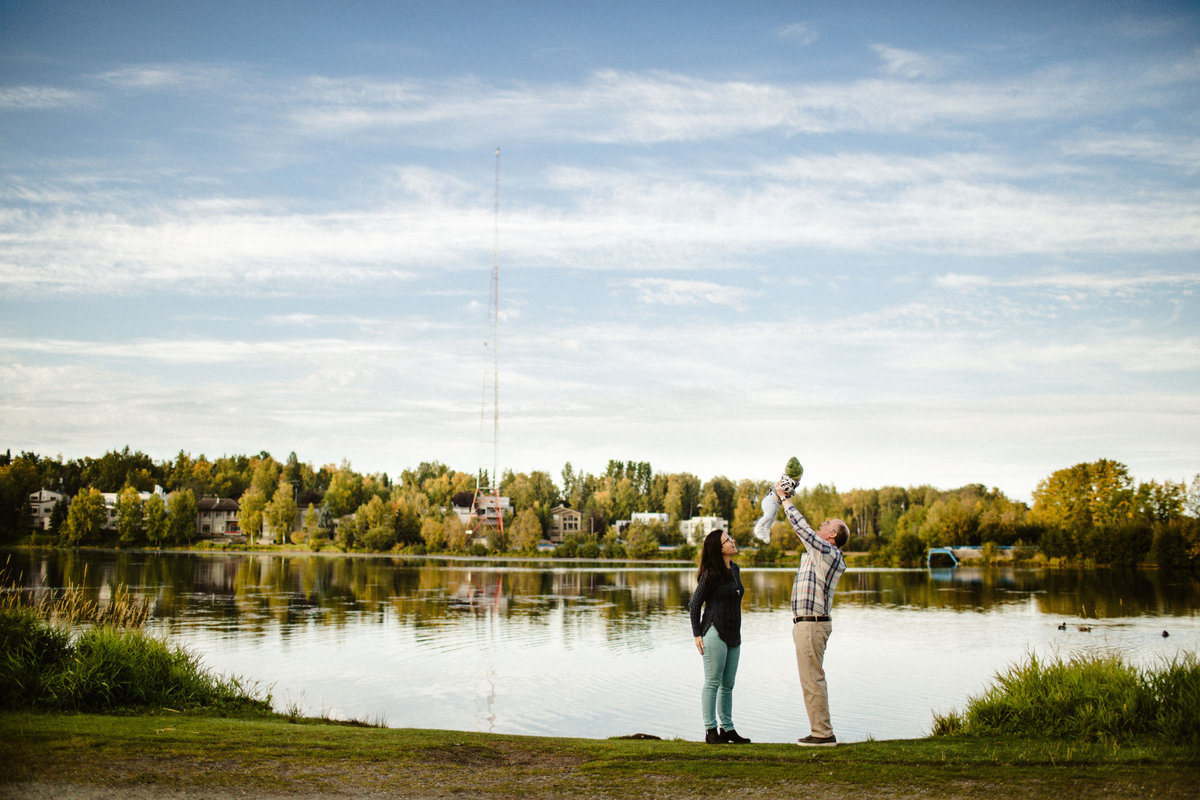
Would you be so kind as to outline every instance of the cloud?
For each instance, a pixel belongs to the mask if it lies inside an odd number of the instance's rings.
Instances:
[[[770,82],[747,80],[712,80],[666,71],[635,72],[602,68],[578,83],[488,82],[472,77],[434,83],[415,79],[399,81],[315,76],[279,92],[278,105],[299,130],[323,137],[377,134],[382,130],[415,136],[428,145],[428,130],[441,129],[441,144],[460,146],[485,130],[492,141],[505,140],[609,143],[701,142],[759,133],[897,132],[1001,122],[1078,119],[1159,104],[1163,92],[1200,79],[1200,54],[1125,66],[1120,71],[1084,64],[1050,67],[1003,79],[937,81],[942,71],[935,57],[875,44],[889,78],[866,78],[837,82]]]
[[[1083,290],[1095,293],[1125,295],[1147,289],[1188,290],[1200,289],[1200,275],[1159,273],[1147,274],[1123,274],[1113,275],[1092,273],[1074,272],[1045,275],[1026,275],[1014,277],[997,277],[993,275],[977,274],[947,273],[934,279],[938,286],[958,290],[988,290],[996,288],[1015,288],[1033,291],[1049,290]]]
[[[97,74],[95,78],[102,83],[127,90],[160,91],[168,90],[207,91],[251,83],[246,75],[233,68],[206,64],[166,64],[151,64],[131,65]]]
[[[81,107],[90,101],[89,95],[79,91],[54,87],[36,86],[12,86],[8,87],[0,87],[0,112],[7,112],[29,110],[45,110]]]
[[[763,257],[790,258],[795,252],[954,254],[958,255],[1183,254],[1200,250],[1200,197],[1166,189],[1095,198],[1087,181],[1077,190],[1071,165],[954,153],[918,158],[873,152],[843,152],[702,169],[665,159],[649,169],[555,165],[540,176],[524,176],[525,197],[506,203],[501,230],[504,260],[532,267],[615,270],[760,269]],[[205,194],[174,201],[144,198],[130,189],[85,191],[88,184],[105,185],[92,176],[37,183],[19,174],[9,183],[9,195],[34,205],[0,210],[0,285],[22,292],[56,290],[118,293],[171,284],[196,293],[224,292],[232,286],[262,294],[298,281],[347,286],[411,281],[422,275],[490,266],[494,217],[485,193],[444,172],[423,168],[387,170],[359,187],[361,209],[348,208],[335,196],[329,210],[291,208],[285,199],[253,200]],[[1036,176],[1056,173],[1065,179],[1041,184]],[[970,280],[957,273],[942,279],[949,285]],[[746,298],[732,295],[735,307]]]
[[[1189,175],[1200,173],[1200,139],[1193,136],[1184,136],[1138,132],[1124,133],[1096,133],[1065,139],[1060,144],[1061,155],[1066,158],[1097,157],[1135,161],[1168,166]]]
[[[941,76],[942,70],[936,59],[924,54],[892,47],[880,44],[872,44],[872,48],[883,62],[883,69],[886,74],[893,75],[908,79],[931,78]]]
[[[736,308],[743,308],[747,299],[753,294],[748,290],[707,281],[679,279],[641,278],[630,282],[630,287],[635,290],[639,302],[651,305],[692,306],[717,305],[726,305]]]
[[[777,31],[777,36],[797,43],[802,46],[807,46],[816,42],[819,37],[818,34],[809,24],[800,22],[786,25]]]

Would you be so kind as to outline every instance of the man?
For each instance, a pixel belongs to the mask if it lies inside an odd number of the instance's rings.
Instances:
[[[844,545],[849,535],[848,527],[839,519],[826,520],[815,532],[793,503],[789,489],[782,480],[772,488],[780,500],[787,518],[805,548],[794,579],[791,600],[793,619],[793,633],[799,676],[802,684],[805,704],[810,722],[810,734],[798,740],[800,746],[834,746],[836,742],[831,723],[823,658],[832,627],[830,614],[836,585],[846,566],[840,547]]]

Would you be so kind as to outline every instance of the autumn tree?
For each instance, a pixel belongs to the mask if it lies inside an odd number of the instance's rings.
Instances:
[[[1187,487],[1181,482],[1165,481],[1161,483],[1154,481],[1138,484],[1135,503],[1138,514],[1143,518],[1152,522],[1164,522],[1182,516],[1187,496]]]
[[[669,523],[673,526],[684,520],[689,519],[694,516],[700,505],[700,498],[701,482],[696,476],[686,473],[676,473],[668,476],[666,493],[663,500],[663,511],[669,515]]]
[[[292,541],[297,544],[309,543],[310,547],[319,546],[320,541],[325,538],[324,533],[320,525],[320,513],[313,504],[309,503],[303,515],[302,525],[300,530],[292,534]]]
[[[753,503],[750,496],[741,493],[737,500],[730,527],[730,535],[739,546],[746,546],[754,543],[753,527],[757,520],[762,514],[761,507]]]
[[[699,509],[704,515],[719,517],[730,521],[734,513],[736,488],[734,483],[724,476],[716,476],[702,485],[699,500]]]
[[[465,552],[470,544],[470,533],[457,515],[450,511],[443,520],[443,529],[446,546],[451,550],[457,552]]]
[[[519,551],[529,553],[536,551],[537,546],[543,537],[542,522],[534,508],[528,507],[518,513],[512,527],[510,541],[513,548]]]
[[[75,496],[69,508],[67,523],[65,527],[66,543],[72,545],[88,544],[97,539],[107,519],[107,509],[103,493],[94,488],[88,488]]]
[[[635,522],[630,525],[625,534],[625,548],[628,555],[632,558],[647,558],[658,552],[660,542],[656,529],[661,530],[661,526],[656,523],[650,524]]]
[[[352,513],[364,502],[363,493],[362,478],[350,468],[349,462],[343,462],[341,466],[334,472],[329,486],[325,493],[325,503],[330,513],[335,519],[343,517]]]
[[[396,511],[394,522],[396,542],[402,546],[418,544],[423,541],[421,533],[422,515],[428,506],[427,498],[418,493],[412,494],[400,490],[393,492],[393,505]]]
[[[30,519],[28,509],[28,496],[42,487],[37,456],[26,452],[16,458],[8,458],[6,463],[0,466],[0,541],[4,538],[14,538],[29,531]]]
[[[1134,511],[1134,487],[1126,466],[1114,461],[1102,459],[1095,462],[1078,464],[1055,472],[1039,483],[1033,494],[1032,516],[1037,522],[1078,533],[1096,526],[1119,524],[1132,519]]]
[[[358,544],[365,549],[373,551],[383,551],[390,550],[396,541],[395,519],[396,511],[392,504],[375,495],[355,512],[355,523],[359,533]]]
[[[168,539],[168,519],[166,505],[161,494],[153,493],[145,503],[145,519],[144,523],[146,539],[151,545],[156,546],[160,545]]]
[[[172,493],[168,500],[168,526],[170,538],[173,542],[190,544],[196,533],[198,506],[195,496],[189,488]]]
[[[263,527],[264,515],[268,500],[265,494],[257,487],[251,486],[241,497],[239,504],[239,523],[241,531],[248,537],[248,541],[253,544],[261,533]]]
[[[263,514],[267,525],[270,529],[275,543],[281,544],[287,541],[295,522],[298,507],[293,495],[293,486],[289,483],[279,481],[271,500],[264,509]]]
[[[137,490],[131,486],[126,486],[118,495],[116,507],[118,542],[123,546],[130,546],[141,542],[144,530],[144,504]]]
[[[117,493],[127,484],[141,491],[150,491],[162,478],[161,468],[146,454],[139,451],[132,451],[126,446],[120,451],[110,451],[98,459],[85,459],[82,477],[84,483],[102,492]]]
[[[436,551],[444,548],[446,544],[446,533],[442,520],[432,517],[426,517],[422,522],[420,533],[423,541],[430,551]]]

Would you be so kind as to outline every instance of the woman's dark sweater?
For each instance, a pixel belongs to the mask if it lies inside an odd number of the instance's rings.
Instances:
[[[710,627],[715,627],[722,641],[729,647],[740,646],[741,601],[744,591],[737,564],[730,563],[730,577],[726,578],[717,573],[709,571],[701,577],[689,603],[693,636],[703,636]]]

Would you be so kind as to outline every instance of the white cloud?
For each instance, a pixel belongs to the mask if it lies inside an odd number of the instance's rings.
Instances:
[[[1015,288],[1031,290],[1084,290],[1092,293],[1123,294],[1151,289],[1191,289],[1200,288],[1200,274],[1147,273],[1143,274],[1106,274],[1072,272],[1044,275],[1025,275],[1004,277],[988,274],[947,273],[935,279],[937,284],[946,288],[961,290],[1003,288]]]
[[[1158,164],[1177,169],[1188,175],[1200,174],[1200,139],[1195,137],[1136,132],[1124,133],[1096,133],[1065,140],[1060,145],[1062,156],[1067,158],[1100,157],[1139,161],[1149,164]]]
[[[628,270],[759,269],[763,255],[802,251],[924,253],[971,255],[1106,253],[1186,253],[1200,250],[1200,195],[1182,192],[1092,198],[1055,183],[1024,188],[1040,165],[1030,162],[1009,165],[995,158],[951,153],[939,158],[890,157],[876,153],[845,153],[827,156],[796,157],[717,172],[664,163],[653,171],[573,166],[549,169],[543,186],[553,194],[549,201],[506,204],[501,231],[505,261],[532,266]],[[8,208],[0,213],[0,282],[13,291],[82,290],[113,294],[166,283],[203,294],[236,286],[268,292],[281,281],[321,281],[340,286],[405,281],[434,272],[491,265],[494,218],[481,192],[471,193],[458,177],[427,169],[387,171],[369,193],[380,202],[359,210],[299,211],[280,201],[249,201],[213,195],[140,206],[131,192],[88,194],[46,186],[30,189],[52,204],[45,210]],[[51,203],[64,191],[72,202]]]
[[[883,69],[886,74],[893,75],[908,79],[930,78],[939,77],[942,72],[941,66],[935,58],[921,53],[887,46],[880,44],[873,44],[872,48],[883,62]]]
[[[102,83],[129,90],[157,91],[169,90],[205,91],[223,87],[231,87],[247,84],[247,78],[236,69],[208,64],[186,64],[167,63],[131,65],[100,73],[94,77]]]
[[[530,83],[489,84],[473,77],[440,82],[313,77],[282,93],[277,101],[298,128],[323,137],[356,135],[385,129],[396,135],[415,135],[426,145],[430,129],[440,129],[440,144],[459,146],[485,132],[491,140],[546,141],[609,143],[707,142],[755,133],[899,132],[998,122],[1077,119],[1157,105],[1164,89],[1183,86],[1200,78],[1200,54],[1112,71],[1087,64],[1047,68],[1008,79],[937,81],[937,60],[921,54],[875,45],[891,78],[812,83],[767,82],[748,80],[709,80],[667,71],[638,72],[601,69],[579,83]]]
[[[28,110],[44,110],[62,108],[78,107],[90,101],[88,95],[79,91],[55,87],[37,86],[9,86],[0,88],[0,112],[6,112]]]
[[[818,33],[809,24],[800,22],[786,25],[780,29],[777,34],[780,38],[786,39],[797,43],[802,46],[806,46],[815,43],[819,37]]]
[[[744,307],[746,301],[752,293],[744,289],[707,281],[679,279],[643,278],[631,281],[630,286],[635,290],[639,302],[651,305],[695,306],[712,305],[726,305],[738,308]]]

